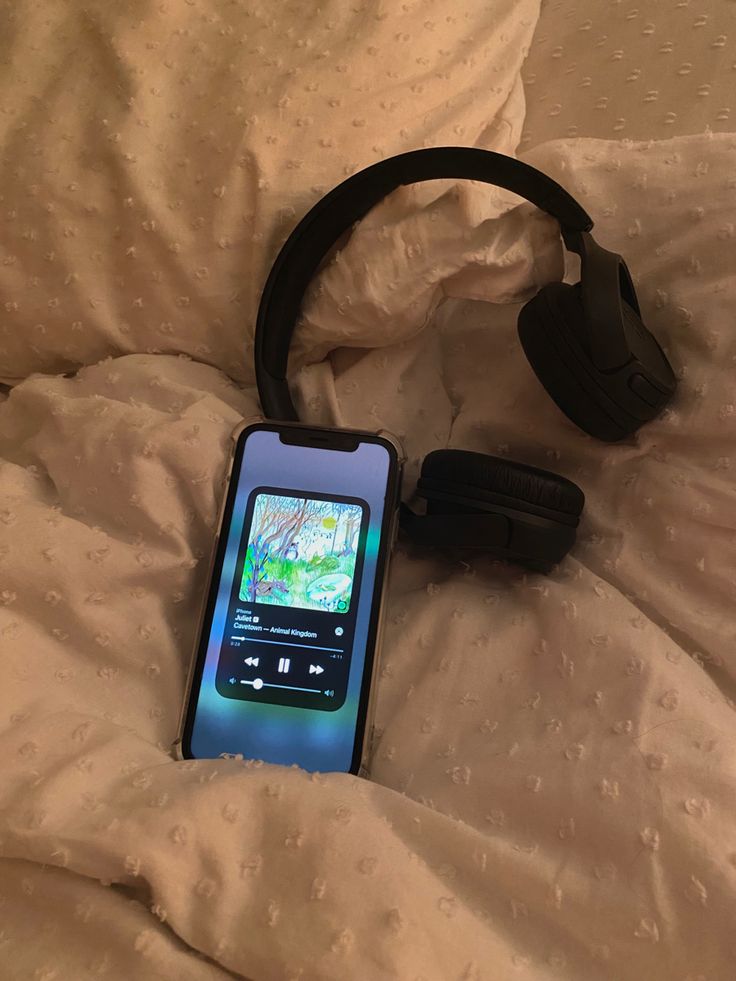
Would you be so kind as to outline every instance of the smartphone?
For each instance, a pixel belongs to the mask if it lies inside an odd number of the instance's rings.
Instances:
[[[263,422],[236,430],[227,489],[223,502],[178,743],[178,755],[183,758],[212,758],[235,755],[322,772],[365,773],[372,725],[372,692],[378,657],[382,603],[390,554],[397,528],[401,466],[398,446],[390,437],[362,432]]]

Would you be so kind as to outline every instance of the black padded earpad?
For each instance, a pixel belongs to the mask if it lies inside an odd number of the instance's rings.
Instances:
[[[577,485],[563,477],[546,470],[489,455],[469,451],[446,449],[431,452],[423,461],[419,486],[420,493],[429,483],[433,489],[440,489],[443,482],[456,493],[461,484],[465,496],[472,499],[478,491],[499,495],[509,499],[508,503],[523,507],[524,503],[578,518],[584,505],[584,494]]]
[[[635,430],[643,420],[634,418],[611,397],[601,383],[587,353],[586,327],[579,285],[555,283],[545,287],[521,309],[518,319],[519,338],[530,365],[547,392],[569,419],[585,432],[605,441],[617,441]]]

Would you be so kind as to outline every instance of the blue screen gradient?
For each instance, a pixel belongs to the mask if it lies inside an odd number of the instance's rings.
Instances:
[[[191,755],[197,758],[215,758],[226,752],[280,764],[296,764],[310,771],[349,771],[355,747],[356,726],[371,615],[371,602],[376,578],[379,544],[391,459],[388,450],[378,443],[362,442],[351,452],[282,443],[277,432],[256,429],[247,434],[239,475],[233,473],[237,491],[229,527],[223,527],[221,534],[227,538],[223,567],[214,571],[213,587],[217,592],[199,689],[191,696],[196,699],[190,745]],[[325,711],[223,698],[215,689],[215,678],[248,498],[253,489],[261,485],[302,490],[308,492],[361,497],[368,503],[370,512],[346,701],[337,711]]]

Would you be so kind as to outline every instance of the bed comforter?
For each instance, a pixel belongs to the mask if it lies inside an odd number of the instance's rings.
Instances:
[[[0,965],[2,980],[112,978],[464,981],[726,981],[733,976],[736,893],[736,522],[735,135],[710,132],[642,142],[573,136],[525,147],[522,156],[566,185],[596,219],[598,240],[625,255],[635,276],[645,318],[666,347],[681,384],[665,415],[622,444],[600,445],[576,430],[552,405],[527,366],[514,332],[519,304],[547,280],[576,275],[551,221],[504,194],[442,185],[399,192],[370,214],[321,276],[306,305],[294,366],[302,411],[312,420],[391,429],[407,447],[407,496],[424,452],[449,445],[509,456],[562,472],[582,485],[588,498],[577,547],[546,579],[470,555],[430,555],[399,546],[392,568],[371,780],[274,767],[248,760],[176,762],[171,757],[231,430],[259,410],[247,353],[258,289],[279,242],[312,199],[353,167],[412,144],[462,142],[514,152],[525,120],[519,71],[538,16],[536,4],[470,4],[461,16],[431,4],[345,8],[330,2],[299,27],[251,4],[189,4],[176,11],[132,0],[119,8],[16,5],[3,43],[21,81],[4,108],[3,376],[14,384],[0,407]],[[318,114],[318,95],[343,101],[343,143]],[[326,140],[336,149],[327,169],[308,149]],[[405,118],[389,133],[377,108],[383,103]]]

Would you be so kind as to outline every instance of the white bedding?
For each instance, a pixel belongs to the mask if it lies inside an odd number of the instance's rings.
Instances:
[[[736,5],[730,0],[708,0],[699,4],[684,0],[643,0],[635,4],[597,0],[542,0],[541,17],[522,72],[526,101],[526,113],[520,147],[524,150],[551,139],[583,136],[608,139],[663,140],[677,136],[715,132],[733,132],[736,125],[736,66],[734,40],[736,33]]]
[[[682,382],[671,410],[624,445],[597,445],[560,416],[532,375],[514,335],[518,301],[564,268],[553,224],[522,207],[494,221],[502,197],[471,189],[398,195],[366,220],[309,298],[299,357],[303,363],[346,344],[300,374],[301,402],[310,418],[390,428],[405,440],[409,483],[424,452],[445,445],[488,451],[558,470],[581,484],[588,498],[578,546],[547,579],[467,556],[425,556],[399,549],[393,566],[371,782],[234,761],[175,763],[170,756],[231,428],[259,410],[252,388],[238,388],[221,369],[239,345],[224,278],[236,268],[211,261],[218,289],[196,293],[213,311],[198,321],[213,357],[145,353],[160,337],[141,316],[126,355],[109,340],[119,322],[112,307],[136,300],[129,283],[101,278],[111,303],[92,320],[94,343],[73,356],[89,364],[73,376],[31,374],[0,405],[0,955],[0,979],[338,979],[594,981],[728,981],[733,975],[736,888],[735,625],[736,582],[733,240],[736,226],[735,136],[698,134],[649,144],[576,139],[538,144],[524,157],[564,183],[597,219],[598,239],[627,256],[647,320],[663,342]],[[34,322],[11,310],[6,378],[44,366],[57,372],[63,345],[79,339],[60,316],[47,346],[17,328]],[[511,151],[523,125],[523,107],[498,96],[513,122],[482,143]],[[167,304],[178,286],[167,273],[146,285],[144,297]],[[183,36],[193,45],[204,11],[191,7]],[[36,305],[53,299],[39,281],[30,292]],[[442,294],[474,300],[436,306]],[[182,283],[196,257],[186,251]],[[196,341],[196,315],[184,332]]]

